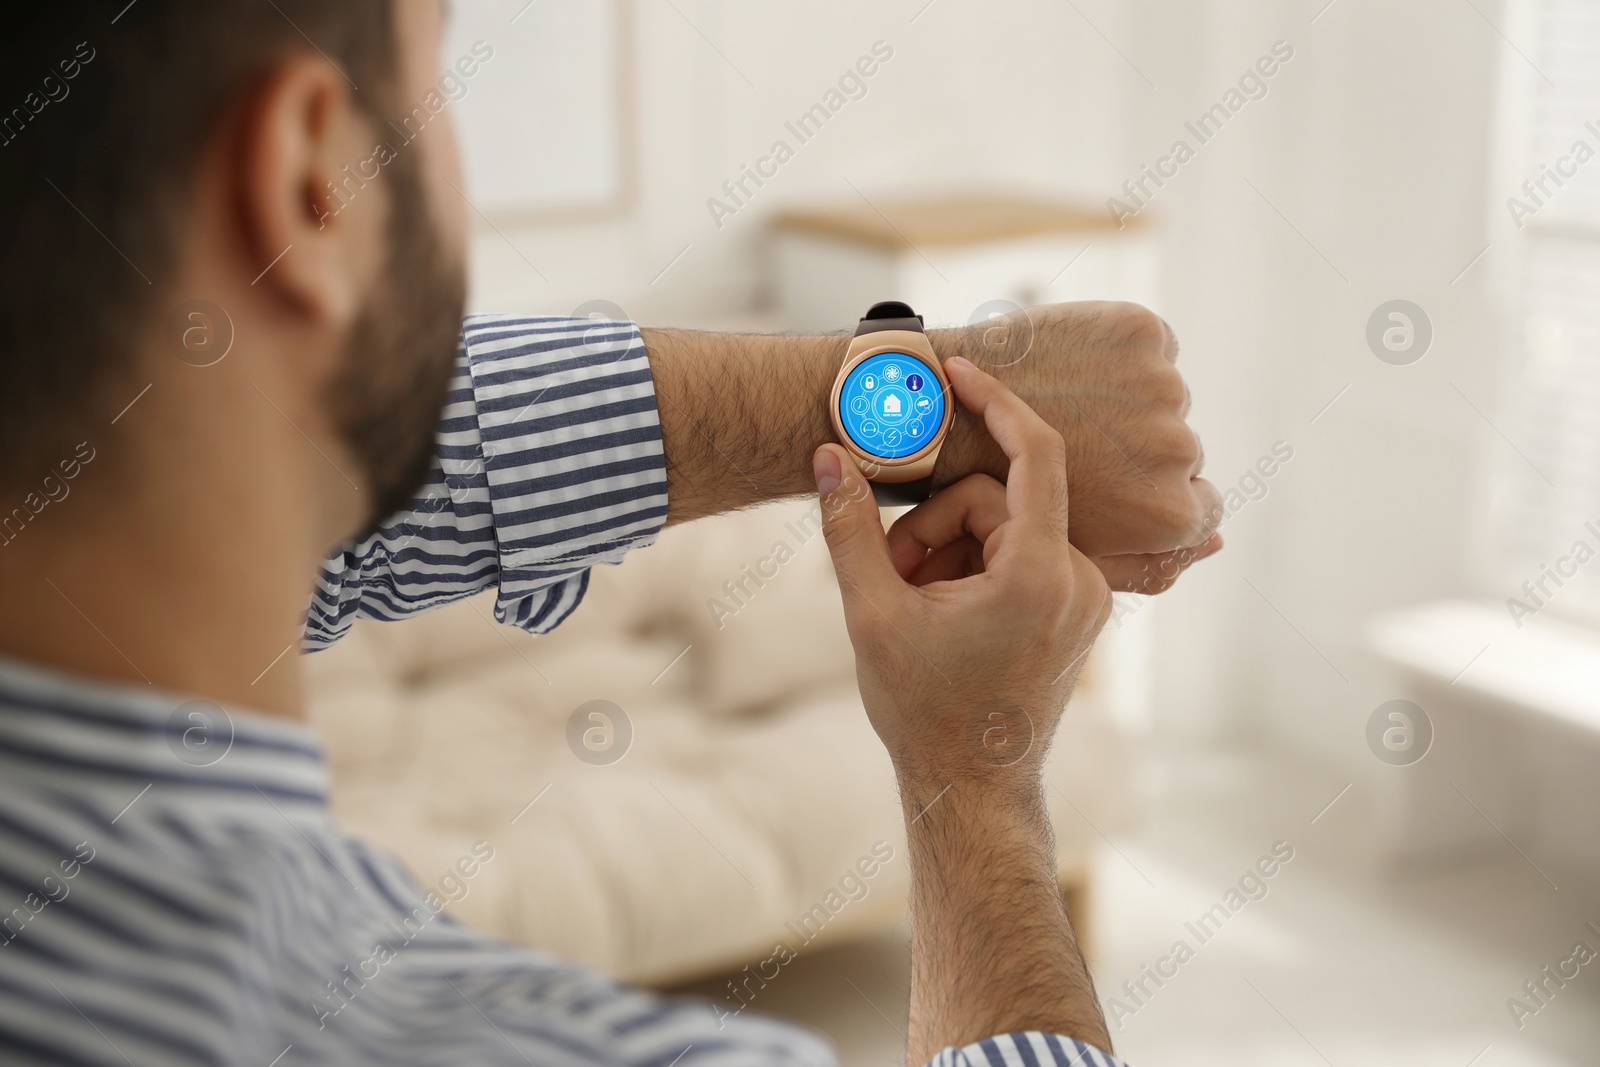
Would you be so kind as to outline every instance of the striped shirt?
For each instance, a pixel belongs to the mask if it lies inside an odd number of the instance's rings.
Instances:
[[[326,646],[347,631],[356,617],[396,620],[493,587],[499,589],[494,613],[499,620],[536,633],[553,629],[577,608],[594,564],[619,562],[628,551],[652,543],[667,518],[666,471],[654,391],[643,339],[633,323],[479,315],[467,320],[458,367],[443,415],[434,468],[412,511],[396,518],[373,535],[334,554],[324,566],[303,639],[307,650]]]
[[[639,991],[540,953],[487,938],[453,921],[443,908],[495,854],[492,842],[479,842],[427,888],[385,853],[342,832],[329,820],[325,758],[316,736],[301,723],[148,689],[102,684],[0,659],[0,1061],[8,1065],[499,1065],[672,1067],[835,1064],[824,1040],[783,1023]],[[310,611],[305,644],[322,648],[360,617],[395,619],[496,586],[498,618],[533,631],[547,631],[569,615],[585,591],[587,568],[654,540],[666,517],[665,467],[648,363],[639,333],[631,324],[499,317],[468,320],[432,479],[412,511],[328,560]],[[1062,1036],[1007,1034],[935,1057],[941,1067],[1035,1064],[1115,1066],[1113,1058]]]

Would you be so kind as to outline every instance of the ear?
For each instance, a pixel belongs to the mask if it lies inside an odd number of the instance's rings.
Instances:
[[[371,126],[354,101],[352,88],[341,71],[319,56],[289,57],[274,68],[255,89],[246,103],[240,130],[236,187],[248,251],[257,264],[251,285],[276,296],[313,326],[343,329],[351,323],[363,305],[363,295],[380,267],[385,202],[375,166],[370,178],[361,177],[362,164],[373,157]]]

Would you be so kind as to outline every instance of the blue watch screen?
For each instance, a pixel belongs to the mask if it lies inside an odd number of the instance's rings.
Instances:
[[[883,459],[897,459],[912,455],[927,446],[939,430],[945,415],[947,401],[937,376],[922,358],[901,352],[877,354],[859,363],[848,375],[839,393],[840,421],[853,443],[862,450]]]

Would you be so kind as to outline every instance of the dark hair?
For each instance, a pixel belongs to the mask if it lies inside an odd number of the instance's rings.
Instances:
[[[0,257],[0,486],[25,485],[75,442],[96,435],[143,384],[129,376],[129,339],[159,323],[164,306],[180,296],[167,291],[187,195],[201,150],[226,109],[267,66],[289,52],[317,50],[339,66],[357,88],[354,98],[378,122],[398,66],[390,0],[92,0],[20,5],[0,38]]]

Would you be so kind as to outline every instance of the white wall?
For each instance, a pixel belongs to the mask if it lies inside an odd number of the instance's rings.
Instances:
[[[871,198],[886,191],[992,184],[1081,192],[1096,200],[1113,180],[1116,156],[1127,133],[1123,117],[1128,93],[1145,86],[1069,6],[1041,3],[979,5],[967,0],[845,2],[830,0],[791,5],[731,3],[726,0],[638,0],[642,194],[638,209],[627,219],[601,225],[484,235],[474,256],[475,307],[566,312],[585,300],[606,298],[640,317],[663,321],[689,312],[740,309],[759,299],[761,219],[786,201],[856,197],[851,182]],[[784,134],[783,124],[816,102],[879,39],[894,48],[894,57],[870,80],[866,98],[850,103],[742,210],[718,230],[705,202]],[[1105,26],[1117,8],[1107,0],[1081,0],[1079,8]],[[508,244],[507,237],[549,280],[543,282]],[[687,246],[690,250],[659,282],[651,282]]]

